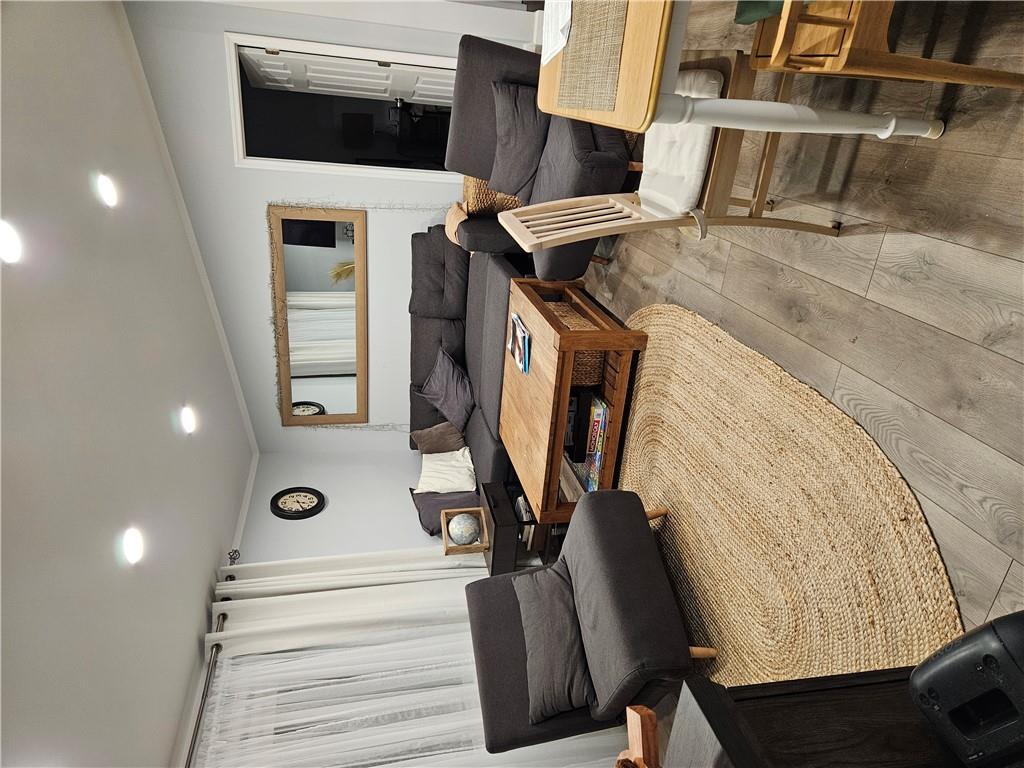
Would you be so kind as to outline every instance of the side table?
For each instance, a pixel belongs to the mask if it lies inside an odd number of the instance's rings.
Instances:
[[[532,279],[513,279],[510,284],[509,312],[505,340],[508,345],[513,328],[511,317],[515,314],[530,334],[530,360],[527,374],[520,370],[510,350],[505,353],[499,433],[538,524],[569,522],[576,502],[559,491],[564,457],[564,443],[576,354],[597,351],[605,353],[596,390],[608,407],[603,459],[597,483],[599,489],[612,488],[623,427],[628,408],[627,394],[634,353],[646,348],[647,334],[626,328],[589,298],[580,281],[549,282]]]

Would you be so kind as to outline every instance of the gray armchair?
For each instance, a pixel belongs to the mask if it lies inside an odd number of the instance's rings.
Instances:
[[[445,164],[447,170],[486,180],[490,179],[498,140],[492,83],[505,82],[536,87],[539,75],[540,59],[538,54],[484,39],[466,35],[460,43]],[[525,205],[588,195],[620,192],[626,177],[629,157],[624,134],[620,130],[552,116],[529,200],[523,200]],[[587,269],[596,244],[596,239],[538,251],[533,257],[536,276],[548,280],[566,280],[580,278]],[[465,250],[498,253],[522,253],[521,249],[494,216],[472,216],[458,226],[459,242]]]
[[[588,493],[577,503],[558,563],[543,568],[564,568],[569,574],[587,669],[594,689],[590,706],[573,709],[535,723],[530,720],[530,692],[527,680],[527,648],[520,606],[513,580],[532,572],[526,571],[479,580],[466,588],[486,747],[489,752],[500,752],[610,727],[622,723],[627,705],[638,704],[653,707],[667,692],[676,691],[692,667],[687,635],[642,504],[634,493],[610,490]]]

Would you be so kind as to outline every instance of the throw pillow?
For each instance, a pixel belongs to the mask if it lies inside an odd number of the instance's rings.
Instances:
[[[571,581],[564,561],[559,559],[550,567],[526,572],[512,579],[519,604],[527,655],[527,676],[530,723],[535,724],[561,713],[588,706],[596,699],[589,673],[576,612]]]
[[[443,493],[475,491],[477,484],[469,448],[463,448],[457,451],[423,455],[420,478],[414,493],[418,494],[428,492]]]
[[[497,140],[494,160],[488,186],[495,191],[529,200],[540,160],[547,140],[550,116],[537,109],[537,91],[535,87],[505,82],[493,82],[492,86],[495,110]]]
[[[509,210],[522,207],[523,203],[519,198],[502,194],[495,191],[488,186],[487,181],[469,176],[464,176],[463,185],[463,194],[466,213],[470,216],[479,215],[495,216],[502,211]]]
[[[435,407],[459,432],[463,432],[475,406],[471,384],[465,370],[458,365],[444,349],[439,348],[433,369],[417,393]]]
[[[445,232],[448,239],[453,243],[461,246],[458,239],[458,228],[460,224],[468,218],[464,202],[454,202],[448,210],[445,217]]]
[[[432,427],[411,432],[410,436],[420,452],[424,454],[443,453],[460,450],[466,446],[461,432],[448,422],[443,422]]]
[[[444,493],[430,492],[416,493],[413,489],[409,489],[418,514],[420,525],[426,533],[432,536],[439,536],[441,532],[441,511],[447,509],[455,509],[475,507],[480,507],[479,497],[476,492],[458,492]]]

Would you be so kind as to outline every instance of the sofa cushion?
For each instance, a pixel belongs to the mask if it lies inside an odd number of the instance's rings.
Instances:
[[[460,245],[470,252],[484,252],[499,253],[522,252],[521,248],[495,217],[491,216],[474,216],[464,220],[458,225],[457,234]]]
[[[410,384],[409,392],[410,406],[410,430],[414,431],[430,427],[446,421],[443,415],[433,406],[416,393],[417,385]],[[416,445],[410,436],[409,443],[411,449],[418,450]]]
[[[510,279],[521,276],[506,258],[496,254],[475,254],[471,261],[481,260],[474,275],[471,262],[470,293],[467,309],[467,367],[473,387],[474,397],[493,436],[498,437],[505,350],[505,345]],[[480,289],[473,284],[484,287],[482,303]]]
[[[576,505],[561,554],[571,578],[579,624],[596,698],[590,709],[596,720],[614,716],[635,700],[654,681],[680,681],[692,668],[686,631],[640,498],[633,492],[607,490],[585,494]],[[658,626],[658,632],[649,632],[651,626]]]
[[[531,194],[530,204],[590,195],[619,193],[626,178],[629,154],[624,134],[618,130],[553,116],[549,128],[548,137]],[[597,244],[594,239],[542,250],[534,253],[535,272],[541,280],[568,280],[580,278],[586,271]]]
[[[432,492],[416,493],[414,489],[409,488],[410,493],[417,511],[420,524],[424,531],[431,536],[438,536],[441,532],[440,514],[442,510],[476,507],[480,505],[479,496],[475,491],[442,493]]]
[[[464,437],[471,454],[478,483],[506,481],[510,471],[510,461],[503,445],[490,431],[479,408],[476,408],[472,414],[466,427]]]
[[[465,447],[465,441],[460,431],[448,421],[423,429],[412,431],[409,435],[421,453],[441,453],[454,451]]]
[[[541,57],[535,53],[466,34],[460,39],[445,163],[446,170],[485,179],[489,177],[493,164],[496,142],[496,123],[491,83],[499,81],[537,85]]]
[[[550,121],[548,135],[530,198],[530,204],[588,195],[619,192],[625,179],[628,165],[628,149],[624,135],[621,131],[555,116]]]
[[[513,583],[520,609],[527,655],[526,664],[530,722],[535,724],[561,713],[590,705],[594,696],[583,647],[573,597],[572,585],[565,562],[559,559],[552,566],[531,571],[515,576]]]
[[[412,384],[418,387],[424,383],[435,365],[438,349],[444,349],[457,364],[463,365],[465,361],[465,322],[461,320],[454,320],[439,318],[422,318],[411,316],[410,378]]]
[[[435,366],[419,391],[419,395],[435,406],[455,428],[462,432],[474,408],[473,392],[468,376],[463,368],[454,362],[451,356],[443,349],[438,349]]]
[[[474,253],[470,261],[468,284],[465,333],[464,337],[466,369],[472,384],[481,379],[483,338],[483,319],[487,302],[487,268],[491,255],[486,253]]]
[[[598,239],[591,239],[540,250],[533,254],[534,270],[539,279],[551,281],[564,281],[580,279],[584,275],[598,246]]]
[[[547,137],[550,116],[537,108],[537,89],[533,86],[504,82],[494,82],[493,86],[497,141],[494,162],[488,184],[491,189],[525,200],[530,199],[535,177]]]
[[[453,319],[464,319],[469,262],[469,254],[457,245],[449,241],[441,224],[430,228],[427,233],[417,233],[412,236],[412,277],[409,313],[414,316]]]
[[[579,708],[532,725],[529,718],[529,695],[526,677],[526,650],[519,606],[512,582],[513,573],[471,582],[466,588],[466,594],[483,724],[485,746],[488,752],[494,753],[560,739],[613,726],[617,721],[598,722],[592,719],[587,708]]]

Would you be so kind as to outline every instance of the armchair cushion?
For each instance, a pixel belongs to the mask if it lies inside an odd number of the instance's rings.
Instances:
[[[530,197],[548,132],[550,116],[537,109],[537,89],[531,86],[504,82],[494,82],[493,86],[497,141],[494,163],[487,185],[493,190],[525,200]]]
[[[619,716],[650,681],[679,681],[692,669],[687,635],[640,498],[632,492],[609,490],[586,494],[578,502],[561,552],[571,578],[582,640],[595,693],[591,714],[597,720]]]
[[[460,39],[445,164],[447,170],[484,179],[489,178],[494,160],[496,145],[496,124],[492,86],[492,82],[510,82],[536,86],[539,75],[539,54],[466,34]]]
[[[522,253],[522,250],[509,233],[502,227],[497,218],[490,216],[469,217],[458,225],[457,234],[459,244],[469,252],[506,253]]]
[[[559,560],[550,567],[537,569],[515,576],[513,584],[519,604],[526,648],[526,661],[530,722],[535,724],[561,713],[587,706],[593,702],[593,688],[587,668],[573,597],[573,590],[564,561]]]
[[[488,752],[494,753],[560,739],[613,726],[615,721],[595,721],[586,706],[533,724],[529,717],[529,695],[526,677],[526,647],[519,606],[512,580],[514,574],[499,575],[467,584],[466,593],[484,731],[485,746]]]

